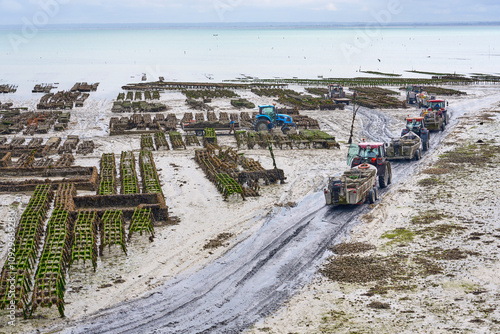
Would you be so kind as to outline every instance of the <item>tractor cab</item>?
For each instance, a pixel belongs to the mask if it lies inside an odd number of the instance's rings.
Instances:
[[[269,118],[270,122],[273,123],[276,121],[276,109],[274,105],[260,105],[259,108],[259,116],[262,115],[263,115]]]
[[[348,157],[348,164],[352,167],[356,166],[363,163],[368,163],[377,166],[378,162],[382,163],[381,162],[386,156],[385,145],[381,142],[362,142],[357,145],[356,144],[352,144],[349,150]]]
[[[429,100],[430,105],[433,110],[439,109],[442,110],[446,109],[445,101],[443,100]]]
[[[417,134],[418,136],[420,133],[422,128],[424,128],[424,117],[415,117],[411,118],[409,117],[407,118],[406,119],[406,129],[404,129],[402,135],[403,135],[411,131]]]
[[[424,116],[430,112],[432,112],[436,111],[440,113],[446,112],[446,101],[444,100],[439,100],[433,99],[435,100],[428,100],[428,104],[427,106],[428,108],[423,110],[422,112],[422,116]]]

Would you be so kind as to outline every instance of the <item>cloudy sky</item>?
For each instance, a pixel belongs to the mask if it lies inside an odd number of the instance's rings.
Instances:
[[[323,22],[342,23],[357,22],[410,23],[417,22],[424,23],[489,22],[500,21],[500,1],[496,0],[378,0],[101,0],[0,0],[0,25],[24,25],[31,23],[37,25],[79,23],[201,23],[214,22],[219,23],[242,22]]]

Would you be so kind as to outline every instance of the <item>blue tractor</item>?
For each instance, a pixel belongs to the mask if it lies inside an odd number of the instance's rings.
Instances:
[[[277,114],[275,105],[259,105],[259,113],[256,117],[255,121],[254,126],[255,131],[268,131],[273,128],[280,127],[283,133],[287,133],[292,127],[295,128],[296,126],[292,119],[289,115],[281,114]]]

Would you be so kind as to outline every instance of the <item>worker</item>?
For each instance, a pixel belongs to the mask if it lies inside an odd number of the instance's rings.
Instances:
[[[236,121],[232,120],[230,122],[230,127],[229,134],[234,133],[235,133],[235,122]]]
[[[273,125],[268,119],[267,124],[269,133],[270,132],[271,132]]]
[[[367,157],[370,158],[376,158],[377,154],[374,152],[372,148],[371,147],[367,154]]]

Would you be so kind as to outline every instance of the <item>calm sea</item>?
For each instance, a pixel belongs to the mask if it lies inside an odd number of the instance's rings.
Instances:
[[[416,76],[404,71],[412,70],[459,73],[500,73],[500,26],[395,27],[365,27],[333,28],[325,27],[303,28],[210,28],[138,28],[133,26],[126,29],[107,27],[53,28],[35,31],[25,31],[21,28],[0,29],[0,83],[19,84],[18,95],[29,94],[34,83],[60,83],[59,89],[69,89],[75,81],[101,82],[100,93],[114,95],[124,83],[140,81],[144,72],[150,81],[162,76],[167,80],[184,81],[219,81],[246,76],[263,78],[284,77],[289,78],[346,77],[363,76],[359,69]]]

